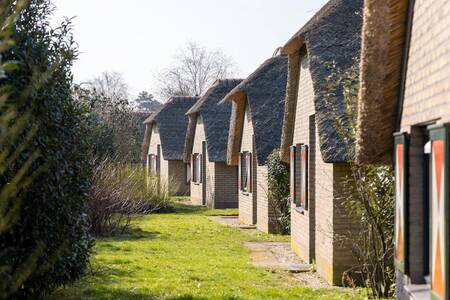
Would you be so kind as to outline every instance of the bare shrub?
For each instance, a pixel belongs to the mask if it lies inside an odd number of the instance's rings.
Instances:
[[[355,235],[354,232],[349,232],[340,238],[345,242],[351,241],[351,250],[357,262],[354,267],[344,273],[344,281],[350,285],[354,282],[362,283],[366,287],[370,289],[371,296],[377,298],[387,298],[393,296],[395,280],[395,272],[393,264],[394,244],[393,231],[394,233],[393,223],[395,206],[394,197],[394,186],[393,173],[390,167],[375,166],[371,165],[367,166],[351,165],[351,175],[343,182],[344,188],[348,190],[348,197],[343,203],[351,217],[355,217],[359,222],[359,234]]]
[[[148,214],[166,208],[170,202],[168,182],[163,182],[156,177],[149,177],[146,181],[146,170],[140,165],[131,165],[104,160],[94,165],[92,185],[89,195],[89,207],[90,229],[93,234],[98,235],[109,235],[118,233],[122,233],[128,229],[133,215],[140,214]]]
[[[350,285],[360,283],[368,289],[371,297],[380,298],[388,298],[394,296],[395,286],[395,274],[393,261],[394,247],[394,212],[395,208],[394,185],[394,176],[392,167],[371,165],[363,166],[350,162],[351,173],[342,184],[347,196],[343,203],[349,216],[356,219],[359,231],[359,235],[351,230],[339,238],[344,244],[350,245],[350,249],[356,260],[356,264],[344,274],[343,282]],[[355,140],[357,129],[357,112],[359,85],[359,77],[358,60],[355,58],[355,64],[347,70],[340,70],[333,64],[328,66],[334,71],[327,79],[325,100],[335,115],[334,124],[336,130],[348,147],[349,156],[354,158]],[[332,100],[339,94],[344,94],[344,107],[337,107]]]

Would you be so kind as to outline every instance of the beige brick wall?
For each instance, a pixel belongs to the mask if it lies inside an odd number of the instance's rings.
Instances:
[[[169,161],[164,159],[164,156],[161,147],[160,160],[160,176],[162,182],[162,186],[167,186],[165,185],[170,184],[170,190],[173,195],[189,195],[189,185],[185,183],[184,172],[185,164],[181,161]],[[158,125],[153,124],[151,131],[150,144],[149,148],[148,155],[152,154],[157,155],[158,145],[161,145],[161,141],[159,133]]]
[[[407,74],[406,86],[402,120],[402,131],[410,132],[410,126],[413,125],[438,120],[437,123],[443,123],[450,122],[450,58],[450,2],[446,0],[416,0],[415,5]]]
[[[197,119],[197,121],[194,138],[192,153],[193,154],[197,153],[202,154],[203,150],[202,149],[202,142],[206,141],[203,122],[200,116]],[[203,205],[203,183],[201,184],[195,183],[191,181],[191,199],[192,203],[199,205]],[[211,174],[214,174],[210,170],[214,168],[208,162],[204,168],[206,171],[206,175],[207,181],[211,180]],[[206,185],[208,191],[211,195],[211,189],[214,187]],[[208,161],[208,155],[209,154],[205,153],[205,161]],[[193,166],[192,157],[191,159],[191,171]]]
[[[409,276],[400,278],[415,283],[424,283],[424,260],[428,261],[424,229],[428,227],[425,223],[426,199],[424,189],[427,179],[426,174],[429,170],[424,170],[423,160],[425,159],[423,145],[428,141],[425,140],[426,126],[433,123],[442,124],[450,122],[450,2],[446,0],[416,0],[415,2],[406,79],[405,94],[401,124],[401,131],[410,133],[409,192]]]
[[[181,196],[188,196],[190,193],[190,184],[186,182],[186,178],[185,173],[186,169],[186,164],[181,160],[172,160],[168,161],[168,165],[169,177],[171,181],[171,187],[173,190],[174,195]]]
[[[344,203],[348,198],[349,193],[348,188],[349,179],[352,178],[349,164],[343,163],[338,164],[333,164],[333,174],[334,178],[333,187],[333,240],[333,282],[336,284],[342,284],[342,276],[343,272],[348,271],[355,263],[355,259],[352,253],[352,244],[349,239],[359,233],[357,222],[349,215]]]
[[[269,217],[268,189],[268,170],[267,166],[257,166],[256,174],[257,174],[256,182],[257,192],[257,228],[262,231],[268,233],[273,231],[273,227],[272,221],[270,217],[274,217],[272,213]]]
[[[191,201],[198,205],[202,205],[203,194],[203,189],[205,189],[205,194],[206,205],[210,208],[235,208],[238,206],[237,183],[237,167],[228,166],[224,163],[209,162],[209,157],[207,149],[204,155],[205,155],[205,165],[204,170],[206,173],[206,178],[205,182],[198,184],[191,182]],[[206,141],[204,125],[201,116],[198,116],[197,121],[192,153],[202,153],[202,142]]]
[[[316,156],[313,150],[319,149],[318,139],[312,140],[310,136],[309,123],[310,116],[315,115],[313,85],[309,68],[309,63],[307,57],[302,57],[301,64],[298,93],[293,140],[293,144],[303,143],[310,147],[310,161],[316,161],[316,170],[324,173],[330,175],[332,170],[331,165],[324,164],[320,155]],[[292,205],[291,214],[291,243],[293,248],[300,257],[307,262],[311,262],[316,258],[313,256],[315,249],[315,224],[314,219],[315,205],[314,201],[309,201],[309,209],[301,213],[294,209],[296,205]],[[325,188],[319,188],[316,192],[321,193],[320,197],[326,202],[330,202],[332,177],[324,180],[322,176],[320,183]],[[313,190],[309,190],[309,199],[314,198],[319,199],[319,195],[316,196]],[[332,213],[327,210],[323,212],[326,218],[330,218]],[[319,242],[325,246],[330,243],[328,238]],[[311,189],[317,184],[313,181],[308,187]],[[310,163],[310,179],[313,179],[312,169]],[[298,192],[296,197],[299,197]],[[296,190],[299,190],[297,186]]]
[[[292,203],[291,207],[291,245],[295,252],[304,260],[310,263],[315,261],[318,273],[330,283],[340,284],[342,272],[348,268],[348,262],[351,257],[347,247],[341,247],[340,234],[349,228],[353,228],[353,224],[340,205],[345,195],[340,188],[340,183],[348,174],[348,164],[330,164],[323,161],[320,151],[319,135],[316,129],[313,85],[309,68],[309,59],[305,55],[301,60],[298,97],[296,111],[293,144],[304,144],[309,146],[308,209],[301,212]],[[297,179],[297,197],[299,197],[298,188],[299,181]]]
[[[214,203],[213,208],[238,208],[238,184],[237,167],[233,166],[229,166],[224,162],[219,162],[214,164],[215,175],[214,186],[214,193],[211,197]]]
[[[148,155],[153,154],[153,155],[157,155],[157,149],[158,145],[161,145],[161,143],[158,126],[155,124],[153,124],[152,127],[150,140],[150,144],[149,148]],[[160,170],[161,180],[163,180],[167,181],[169,178],[169,174],[168,161],[164,159],[164,157],[162,151],[162,147],[161,149],[160,166]]]
[[[239,190],[239,219],[242,223],[249,224],[257,224],[256,200],[257,202],[257,189],[253,189],[253,193],[244,193]],[[256,179],[258,175],[257,169],[256,156],[254,152],[254,148],[253,129],[252,122],[248,110],[248,106],[247,104],[245,112],[241,144],[240,152],[247,151],[253,153],[253,187],[255,187]]]
[[[247,151],[253,153],[252,184],[252,193],[244,193],[239,190],[239,218],[241,222],[248,224],[256,224],[259,230],[268,233],[272,233],[275,227],[271,218],[274,214],[270,211],[267,197],[268,193],[268,182],[267,180],[268,170],[266,165],[258,166],[257,161],[257,154],[255,148],[253,135],[254,134],[251,116],[248,111],[248,107],[247,105],[245,113],[241,147],[240,151],[242,152]]]

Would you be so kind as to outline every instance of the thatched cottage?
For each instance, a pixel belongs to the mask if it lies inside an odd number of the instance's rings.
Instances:
[[[274,149],[279,148],[280,144],[282,122],[284,107],[285,90],[287,75],[287,57],[283,55],[277,55],[267,60],[252,74],[231,91],[225,98],[226,101],[232,101],[232,109],[230,129],[228,143],[227,161],[229,165],[238,166],[239,172],[239,220],[246,224],[256,224],[258,229],[267,232],[272,232],[274,228],[273,217],[268,200],[267,159]]]
[[[360,51],[363,0],[332,0],[327,3],[315,16],[286,43],[282,51],[289,56],[289,67],[281,150],[282,159],[290,164],[291,182],[291,244],[294,251],[305,261],[311,263],[315,261],[318,273],[330,283],[341,284],[343,272],[351,268],[354,261],[349,247],[341,237],[349,234],[356,228],[343,203],[346,198],[347,190],[343,188],[343,183],[351,173],[349,164],[352,160],[354,151],[351,142],[341,132],[337,120],[345,117],[345,100],[341,82],[336,75],[353,68],[358,72],[357,61]]]
[[[236,166],[229,166],[226,164],[227,152],[227,139],[229,131],[230,119],[232,106],[231,103],[219,103],[223,97],[239,84],[243,80],[233,79],[226,79],[222,80],[217,80],[187,113],[189,117],[189,123],[185,142],[184,161],[192,166],[191,187],[191,202],[198,205],[205,205],[210,208],[238,208],[238,171]]]
[[[387,1],[365,0],[361,69],[361,82],[359,104],[359,128],[357,142],[357,159],[360,163],[393,164],[395,168],[396,205],[395,214],[395,264],[397,276],[397,299],[430,299],[450,299],[450,237],[449,232],[450,208],[449,189],[450,185],[449,174],[450,159],[449,155],[450,91],[450,2],[445,0]]]
[[[183,162],[184,144],[188,123],[188,118],[185,113],[195,104],[199,97],[172,97],[156,112],[149,117],[144,123],[146,124],[146,134],[144,139],[147,141],[147,149],[144,149],[144,153],[147,153],[147,167],[148,173],[159,176],[162,185],[169,184],[170,190],[174,195],[188,195],[190,188],[190,175],[189,166]]]

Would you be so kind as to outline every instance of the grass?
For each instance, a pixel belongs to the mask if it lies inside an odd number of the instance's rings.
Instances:
[[[287,241],[288,237],[246,232],[238,229],[218,225],[204,216],[207,215],[225,213],[235,214],[236,210],[226,211],[208,210],[201,208],[175,204],[175,213],[151,215],[137,218],[132,231],[122,236],[97,240],[92,261],[92,271],[82,279],[72,285],[55,292],[49,299],[171,299],[175,300],[202,299],[364,299],[358,291],[338,289],[316,289],[300,288],[289,274],[282,271],[273,272],[252,266],[248,252],[242,244],[245,241]]]

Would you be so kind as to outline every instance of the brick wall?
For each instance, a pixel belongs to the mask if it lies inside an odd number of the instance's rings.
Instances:
[[[196,129],[195,130],[194,141],[192,150],[192,154],[198,153],[202,154],[203,150],[202,149],[202,144],[206,139],[205,137],[204,126],[200,115],[197,119]],[[193,204],[199,205],[203,205],[203,183],[199,184],[191,181],[191,200]],[[205,167],[207,181],[211,179],[211,167],[208,163]],[[191,172],[193,169],[193,163],[191,157]],[[206,157],[205,161],[208,161],[208,155],[209,154],[205,153]],[[213,187],[207,186],[208,192]]]
[[[450,122],[450,75],[449,71],[450,63],[450,2],[446,0],[416,0],[415,5],[407,74],[406,86],[402,120],[402,131],[410,131],[410,126],[428,122],[439,119],[437,123],[443,123]]]
[[[426,131],[426,125],[435,123],[442,124],[450,122],[450,75],[449,71],[450,63],[450,2],[445,0],[416,0],[415,3],[405,90],[405,94],[401,124],[401,131],[410,133],[409,194],[409,270],[409,276],[404,276],[398,271],[398,295],[403,295],[402,286],[404,282],[423,283],[427,270],[428,259],[427,251],[428,243],[426,239],[426,206],[428,196],[424,190],[428,179],[426,174],[429,170],[424,170],[424,153],[423,144],[427,142]]]
[[[351,177],[352,179],[350,165],[345,163],[341,163],[337,164],[333,164],[333,175],[334,179],[333,184],[333,282],[341,285],[343,272],[348,271],[355,263],[355,259],[352,250],[353,245],[349,238],[360,233],[358,225],[359,223],[348,214],[348,210],[345,206],[345,202],[348,198],[349,192],[349,181]]]
[[[204,170],[206,173],[206,180],[200,184],[198,184],[191,182],[191,201],[196,204],[202,205],[202,197],[203,190],[205,191],[206,205],[210,208],[234,208],[238,207],[237,176],[237,168],[232,166],[228,166],[224,163],[209,162],[209,157],[207,149],[204,154],[205,162]],[[206,141],[204,125],[201,116],[198,115],[192,153],[202,153],[203,142]]]
[[[274,226],[271,218],[274,214],[270,212],[269,208],[268,197],[268,170],[267,166],[257,166],[257,170],[256,172],[257,176],[256,180],[257,196],[257,228],[262,231],[268,233],[273,231]]]
[[[162,186],[166,186],[170,183],[170,190],[173,195],[189,195],[189,185],[185,184],[184,173],[184,164],[181,160],[179,161],[171,161],[165,160],[161,146],[159,162],[160,162],[160,175]],[[158,125],[153,124],[151,131],[150,144],[148,154],[158,155],[158,145],[161,145],[161,141],[159,133]]]
[[[214,180],[214,165],[209,163],[208,162],[208,151],[205,153],[203,153],[203,142],[207,141],[206,140],[202,117],[198,116],[197,120],[197,124],[195,128],[194,142],[192,146],[192,154],[198,153],[205,155],[204,160],[207,164],[203,166],[203,169],[206,173],[206,182],[198,183],[191,181],[191,199],[192,203],[199,205],[205,204],[202,199],[207,199],[210,195],[214,193],[214,188],[211,184],[212,180]],[[193,163],[191,157],[191,172],[193,169]],[[205,195],[202,194],[205,193]]]
[[[304,260],[310,263],[315,261],[318,273],[330,283],[341,284],[342,272],[346,270],[353,261],[348,246],[340,242],[340,235],[354,228],[354,224],[348,216],[341,205],[345,193],[341,188],[342,182],[350,172],[347,164],[332,164],[324,162],[320,153],[319,134],[316,127],[313,85],[309,68],[309,62],[307,56],[303,56],[301,62],[298,95],[294,129],[293,144],[306,144],[309,148],[308,177],[308,210],[300,211],[291,203],[291,244],[294,251]],[[296,197],[299,197],[299,180],[296,180]],[[298,157],[297,162],[301,161]]]
[[[257,224],[257,213],[256,208],[257,192],[259,192],[255,188],[256,179],[258,175],[255,151],[254,150],[253,128],[249,112],[247,111],[248,107],[246,105],[244,120],[241,143],[241,152],[246,151],[253,153],[253,171],[252,169],[253,177],[253,193],[244,193],[240,191],[238,196],[239,204],[239,220],[246,224]]]
[[[257,155],[254,142],[254,134],[251,116],[248,111],[248,106],[246,106],[240,153],[246,151],[253,153],[252,180],[252,193],[244,193],[239,190],[239,218],[241,222],[248,224],[256,224],[259,230],[268,233],[274,233],[275,227],[273,220],[274,214],[269,206],[268,199],[268,170],[266,165],[257,166]]]
[[[318,149],[318,139],[310,135],[309,118],[315,114],[313,85],[309,68],[309,63],[307,57],[302,57],[301,63],[298,94],[298,98],[296,108],[295,122],[293,140],[293,144],[298,144],[302,143],[308,145],[310,149],[309,177],[310,181],[308,193],[310,201],[309,202],[309,209],[300,214],[296,209],[294,204],[291,205],[291,243],[293,248],[300,257],[307,262],[311,263],[316,258],[312,255],[315,251],[315,224],[314,219],[315,215],[316,203],[315,199],[320,199],[325,200],[330,199],[330,184],[332,181],[332,177],[324,181],[322,176],[318,177],[322,179],[319,183],[324,186],[324,189],[319,187],[318,192],[323,193],[317,198],[314,189],[316,183],[314,179],[316,176],[316,170],[312,168],[313,162],[317,169],[323,170],[324,174],[330,174],[331,166],[323,163],[320,154],[317,157],[315,149]],[[299,180],[296,180],[296,197],[299,198]],[[328,239],[322,239],[321,242],[326,248],[329,243]],[[297,159],[297,170],[299,165],[299,159]],[[328,213],[326,217],[332,216]],[[321,214],[326,212],[323,210]]]
[[[181,160],[172,160],[168,162],[168,166],[169,176],[174,195],[181,196],[188,196],[190,193],[190,184],[186,182],[185,172],[186,164]]]
[[[157,148],[158,150],[158,145],[161,145],[161,143],[158,126],[154,124],[153,123],[151,133],[149,150],[148,154],[151,155],[149,154],[157,155],[158,153]],[[169,177],[169,174],[168,161],[164,159],[164,157],[161,148],[161,154],[159,159],[160,163],[160,172],[161,180],[167,181]]]
[[[214,185],[214,192],[215,192],[212,196],[214,204],[214,208],[238,208],[238,172],[237,167],[233,166],[229,166],[224,162],[214,163],[215,176]]]

